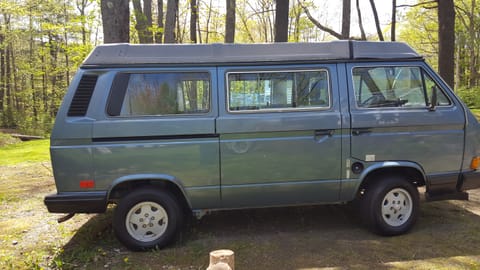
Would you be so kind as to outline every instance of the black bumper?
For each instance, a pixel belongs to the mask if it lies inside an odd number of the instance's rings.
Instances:
[[[461,184],[459,189],[462,191],[480,188],[480,171],[471,171],[469,172],[463,172],[461,176],[460,182]]]
[[[107,192],[69,192],[63,193],[49,195],[45,197],[44,202],[47,207],[48,211],[52,213],[102,213],[106,211],[107,203]]]

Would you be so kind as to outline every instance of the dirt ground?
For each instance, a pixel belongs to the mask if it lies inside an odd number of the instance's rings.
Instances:
[[[0,194],[7,194],[0,198],[0,268],[7,269],[206,269],[208,265],[208,252],[218,249],[232,249],[235,253],[236,269],[450,269],[480,269],[480,190],[471,191],[471,201],[450,201],[422,203],[419,221],[410,234],[394,237],[382,237],[372,234],[360,225],[347,206],[319,206],[227,211],[217,212],[206,216],[199,221],[192,221],[175,244],[165,249],[145,252],[130,252],[115,239],[112,231],[111,220],[113,209],[109,209],[106,214],[94,215],[79,214],[65,223],[57,224],[56,220],[60,215],[48,214],[43,204],[43,196],[54,191],[53,179],[48,164],[35,163],[0,167]]]

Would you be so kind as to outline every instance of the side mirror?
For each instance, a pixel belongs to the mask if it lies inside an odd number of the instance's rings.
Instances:
[[[431,91],[432,89],[432,95],[430,101],[429,111],[435,111],[438,100],[437,102],[437,92],[438,90],[436,86],[432,86]]]

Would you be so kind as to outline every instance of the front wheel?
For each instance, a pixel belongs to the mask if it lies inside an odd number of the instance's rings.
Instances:
[[[144,188],[134,191],[123,198],[118,204],[114,214],[113,228],[118,240],[131,250],[144,250],[154,248],[161,248],[171,242],[176,234],[181,225],[182,217],[182,212],[175,198],[170,194],[166,192],[152,188]]]
[[[418,216],[419,200],[419,196],[417,188],[403,177],[393,176],[385,176],[377,178],[374,184],[367,187],[361,200],[361,213],[362,217],[371,230],[382,235],[399,235],[407,232],[412,228],[416,221]]]

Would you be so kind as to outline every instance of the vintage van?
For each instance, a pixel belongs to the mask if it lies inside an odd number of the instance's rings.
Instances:
[[[118,44],[98,46],[85,60],[72,82],[58,113],[51,137],[51,156],[57,193],[46,197],[45,203],[49,211],[55,213],[102,213],[109,204],[117,204],[112,225],[118,239],[130,249],[139,250],[164,246],[172,241],[188,213],[200,216],[210,210],[319,204],[340,204],[351,202],[359,207],[359,214],[369,228],[382,235],[399,235],[411,229],[419,213],[419,187],[425,187],[427,200],[468,199],[467,190],[480,187],[480,125],[470,111],[423,59],[406,44],[393,42],[334,41],[321,43],[170,45],[140,45]]]

